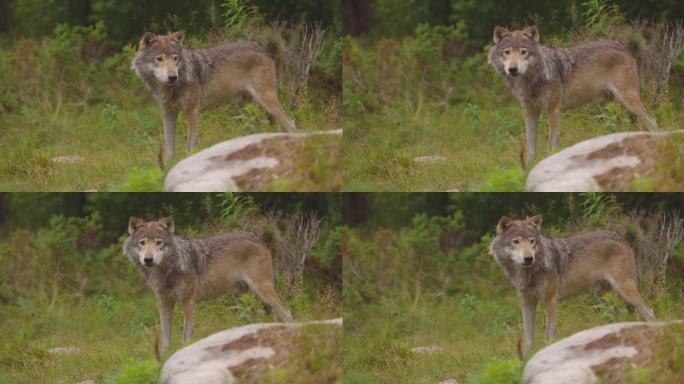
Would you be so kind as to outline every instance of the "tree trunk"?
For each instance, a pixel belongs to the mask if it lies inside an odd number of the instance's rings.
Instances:
[[[89,21],[89,17],[91,12],[91,7],[90,0],[70,0],[68,9],[69,15],[68,17],[74,25],[88,25],[90,20]]]
[[[5,33],[9,31],[10,25],[10,0],[0,0],[0,33]]]
[[[345,33],[356,36],[370,32],[371,24],[371,0],[343,0],[342,7],[342,14]]]
[[[344,224],[352,227],[364,224],[368,221],[368,214],[371,206],[369,193],[364,192],[350,193],[343,193],[343,222]]]

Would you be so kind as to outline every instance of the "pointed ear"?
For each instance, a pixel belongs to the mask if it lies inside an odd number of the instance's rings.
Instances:
[[[541,226],[542,222],[542,215],[537,215],[535,216],[526,218],[526,223],[533,226],[539,230]]]
[[[495,26],[493,36],[493,40],[494,44],[498,44],[501,40],[510,35],[510,31],[506,28],[499,26]]]
[[[513,223],[512,219],[506,216],[503,216],[499,221],[496,228],[496,234],[499,235],[505,232],[511,227]]]
[[[139,43],[139,50],[143,50],[155,43],[158,40],[157,36],[150,32],[146,32],[142,37]]]
[[[540,38],[539,37],[539,29],[537,25],[533,25],[533,26],[528,27],[523,30],[524,35],[525,35],[532,40],[536,42],[539,42]]]
[[[179,44],[182,44],[184,37],[184,32],[180,31],[172,33],[167,37],[171,40]]]
[[[159,219],[157,223],[164,229],[171,233],[174,233],[175,227],[173,217],[170,216],[165,218]]]
[[[129,234],[132,234],[144,225],[144,220],[134,217],[130,217],[129,219],[128,230]]]

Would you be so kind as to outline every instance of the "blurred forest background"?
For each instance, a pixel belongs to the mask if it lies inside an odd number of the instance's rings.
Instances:
[[[340,60],[342,48],[340,6],[338,2],[253,0],[145,1],[75,0],[0,0],[0,145],[5,155],[0,158],[0,191],[85,191],[89,190],[142,191],[160,190],[163,173],[158,164],[162,130],[159,106],[130,68],[141,36],[147,31],[163,34],[178,30],[186,31],[185,45],[196,49],[239,41],[251,41],[265,48],[275,59],[278,68],[281,102],[303,131],[335,129],[340,127],[341,64]],[[279,131],[259,105],[228,105],[202,113],[200,120],[200,149],[234,137],[263,132]],[[332,190],[341,183],[341,170],[338,165],[312,161],[312,165],[273,190]],[[185,120],[181,117],[177,131],[178,161],[186,152],[181,147],[186,134]],[[320,157],[314,145],[308,155],[313,159]],[[58,162],[60,157],[76,158],[80,161]]]
[[[684,319],[684,245],[681,241],[684,203],[681,194],[519,193],[344,193],[343,216],[347,226],[343,253],[345,324],[344,344],[345,384],[388,383],[417,383],[432,384],[450,379],[467,384],[521,384],[524,361],[517,353],[522,332],[518,295],[488,251],[498,221],[504,215],[514,218],[543,214],[542,233],[547,236],[564,237],[594,230],[612,230],[622,234],[635,252],[639,269],[640,291],[654,309],[659,320]],[[589,293],[562,300],[559,307],[558,340],[586,328],[614,322],[639,320],[617,295],[609,292],[600,299]],[[629,383],[677,383],[684,374],[684,362],[680,353],[670,363],[630,377]],[[543,347],[544,313],[541,305],[537,312],[534,352]],[[441,352],[420,354],[413,352],[412,347],[441,347]]]
[[[495,25],[518,28],[537,23],[540,29],[541,44],[564,48],[591,40],[611,39],[623,42],[637,59],[641,80],[642,99],[657,120],[661,130],[680,129],[684,114],[684,3],[676,0],[653,1],[647,0],[523,0],[511,3],[486,0],[344,0],[342,12],[346,36],[343,57],[343,106],[347,113],[344,158],[346,191],[522,191],[526,174],[519,163],[524,139],[524,125],[520,105],[500,77],[486,61]],[[593,137],[618,132],[644,130],[620,104],[611,102],[600,105],[596,103],[561,113],[560,149]],[[681,190],[684,183],[684,166],[676,146],[663,152],[674,159],[675,175],[662,179],[643,179],[637,190]],[[540,121],[537,162],[547,156],[547,121],[545,117]],[[436,161],[418,161],[429,156]]]
[[[297,320],[327,319],[342,316],[341,195],[332,193],[262,194],[120,194],[0,193],[0,284],[0,339],[0,383],[74,383],[89,379],[99,383],[157,383],[160,365],[154,357],[159,331],[158,311],[154,295],[121,251],[127,234],[128,217],[133,216],[152,219],[173,214],[178,236],[203,237],[234,230],[247,230],[259,236],[272,251],[278,292]],[[248,293],[235,297],[230,296],[198,303],[196,317],[196,339],[236,326],[257,322],[270,322],[276,320],[253,294]],[[272,383],[291,382],[296,378],[308,383],[321,383],[321,377],[341,376],[340,346],[321,341],[304,347],[288,367],[275,369],[272,374]],[[181,347],[182,314],[177,308],[174,319],[171,353]],[[80,353],[62,356],[47,352],[55,347],[76,347]]]

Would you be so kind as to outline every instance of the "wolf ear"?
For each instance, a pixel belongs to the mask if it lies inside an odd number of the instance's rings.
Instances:
[[[171,233],[174,233],[175,227],[173,217],[169,217],[163,218],[158,220],[158,224],[164,229]]]
[[[525,35],[532,40],[536,42],[539,42],[540,38],[539,37],[539,29],[537,25],[533,25],[533,26],[528,27],[523,30],[524,35]]]
[[[495,26],[493,36],[493,40],[494,44],[498,44],[501,40],[510,35],[510,31],[506,28],[499,26]]]
[[[541,226],[542,220],[542,215],[537,215],[535,216],[526,218],[526,223],[533,226],[539,230]]]
[[[129,234],[132,234],[144,225],[144,221],[141,219],[134,217],[130,217],[129,219],[128,230]]]
[[[180,31],[172,33],[168,36],[170,40],[174,41],[179,44],[182,44],[184,37],[184,32]]]
[[[503,233],[509,229],[513,224],[513,220],[507,216],[503,216],[499,221],[496,228],[496,234],[499,235]]]
[[[150,32],[146,32],[142,37],[139,43],[139,50],[143,50],[155,43],[157,40],[157,36]]]

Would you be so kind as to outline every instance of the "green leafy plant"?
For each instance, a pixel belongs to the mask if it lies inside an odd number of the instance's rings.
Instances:
[[[524,190],[526,175],[525,171],[519,167],[512,167],[512,168],[500,166],[496,168],[488,174],[484,182],[480,185],[479,190],[483,192],[519,191]]]
[[[497,358],[490,360],[490,361],[478,378],[477,383],[480,384],[518,384],[521,382],[522,370],[523,366],[521,361],[514,357],[508,358]]]
[[[159,375],[160,365],[155,359],[151,358],[145,359],[130,359],[122,369],[120,373],[117,376],[114,382],[116,384],[157,384],[159,380]]]
[[[162,189],[163,181],[163,172],[158,168],[154,167],[150,168],[140,167],[133,167],[128,173],[123,181],[117,185],[114,189],[121,192],[142,192],[159,191]]]

